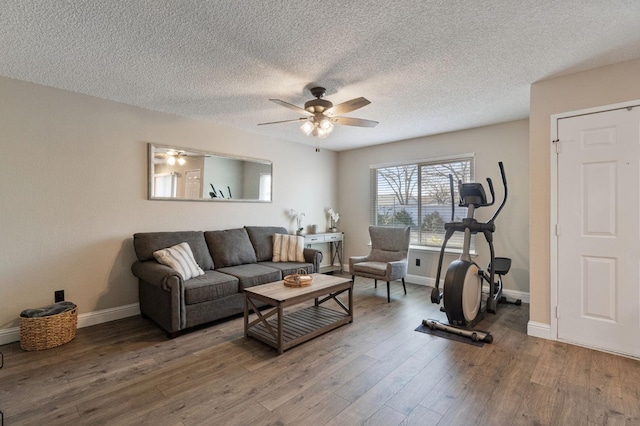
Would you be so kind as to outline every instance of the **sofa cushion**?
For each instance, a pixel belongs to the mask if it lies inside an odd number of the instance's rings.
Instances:
[[[282,280],[283,278],[281,270],[272,268],[256,263],[246,264],[221,268],[217,271],[232,275],[238,278],[240,283],[240,290],[247,288],[271,282]]]
[[[204,275],[192,278],[184,283],[185,289],[185,304],[188,305],[204,302],[217,299],[239,293],[239,280],[235,277],[215,271],[206,271]]]
[[[246,230],[243,228],[217,231],[208,231],[204,233],[206,242],[210,252],[213,258],[216,269],[220,268],[257,262],[256,255]]]
[[[178,232],[158,232],[138,233],[134,234],[134,248],[139,261],[155,260],[153,253],[158,250],[170,247],[185,242],[189,244],[196,262],[204,270],[209,270],[214,269],[214,264],[204,237],[204,232],[200,231],[182,231]]]
[[[155,251],[153,254],[157,261],[162,264],[170,267],[178,272],[183,278],[183,280],[188,280],[192,277],[196,277],[205,274],[194,259],[193,254],[188,243],[184,242],[171,247]]]
[[[274,226],[246,226],[247,233],[254,248],[256,256],[258,262],[267,261],[271,261],[273,257],[273,234],[288,234],[286,228]]]
[[[272,262],[304,262],[305,260],[303,253],[304,247],[304,236],[273,234],[273,255]]]
[[[283,276],[295,274],[299,269],[304,269],[308,275],[315,272],[313,263],[286,262],[278,262],[266,261],[264,262],[259,262],[259,265],[267,266],[268,267],[278,269],[281,271]]]

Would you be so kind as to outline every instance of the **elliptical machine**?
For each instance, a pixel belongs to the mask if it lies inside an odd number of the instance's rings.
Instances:
[[[507,184],[503,164],[499,161],[499,165],[504,191],[503,199],[499,207],[487,223],[478,222],[473,216],[477,208],[492,206],[496,200],[491,178],[486,178],[492,200],[488,202],[482,183],[467,183],[457,182],[460,199],[458,206],[468,208],[467,217],[460,222],[454,222],[455,207],[453,181],[453,176],[449,175],[452,206],[451,222],[444,224],[445,234],[440,254],[435,285],[431,295],[432,303],[439,304],[444,295],[444,307],[440,309],[446,313],[449,324],[444,324],[435,320],[423,320],[423,324],[433,329],[438,329],[488,343],[494,341],[490,333],[471,329],[482,317],[482,289],[483,279],[490,285],[484,308],[488,312],[496,314],[497,303],[507,301],[502,295],[502,276],[509,271],[511,260],[507,258],[496,258],[493,245],[493,232],[495,232],[495,220],[506,203],[507,197]],[[464,232],[463,249],[459,259],[451,262],[446,271],[442,294],[439,288],[443,259],[447,243],[455,232]],[[470,247],[471,235],[483,233],[490,249],[490,262],[486,271],[480,269],[478,265],[471,260]],[[494,281],[497,274],[499,278],[498,283]]]

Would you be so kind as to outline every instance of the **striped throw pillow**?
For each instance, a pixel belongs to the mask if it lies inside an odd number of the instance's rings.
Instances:
[[[303,253],[304,247],[304,237],[294,235],[274,234],[273,256],[272,261],[275,262],[303,262],[305,261]]]
[[[184,281],[194,277],[204,275],[204,271],[200,267],[195,260],[191,249],[188,243],[184,242],[171,247],[153,252],[153,255],[158,262],[162,264],[170,267],[182,275]]]

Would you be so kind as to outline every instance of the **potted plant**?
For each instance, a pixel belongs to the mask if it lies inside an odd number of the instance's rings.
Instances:
[[[330,226],[329,231],[332,232],[336,232],[337,230],[337,224],[339,220],[340,216],[337,212],[335,212],[333,208],[329,208],[327,211],[330,217]]]
[[[296,219],[296,235],[302,235],[304,234],[302,225],[305,214],[304,212],[297,212],[293,209],[290,209],[289,213],[292,218]]]

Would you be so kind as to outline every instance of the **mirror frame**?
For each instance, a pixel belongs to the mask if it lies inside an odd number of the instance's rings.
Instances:
[[[236,202],[246,202],[271,203],[273,199],[273,181],[271,178],[270,187],[270,198],[267,200],[262,200],[258,198],[228,198],[224,197],[210,198],[206,198],[203,196],[199,198],[175,197],[162,197],[154,196],[155,184],[155,162],[156,148],[164,150],[172,150],[189,155],[208,157],[214,157],[227,160],[235,160],[245,162],[255,163],[269,166],[271,176],[273,176],[273,162],[269,160],[257,159],[253,158],[236,156],[182,147],[171,145],[164,145],[152,143],[148,143],[148,162],[147,166],[148,170],[147,177],[148,200],[175,201]]]

